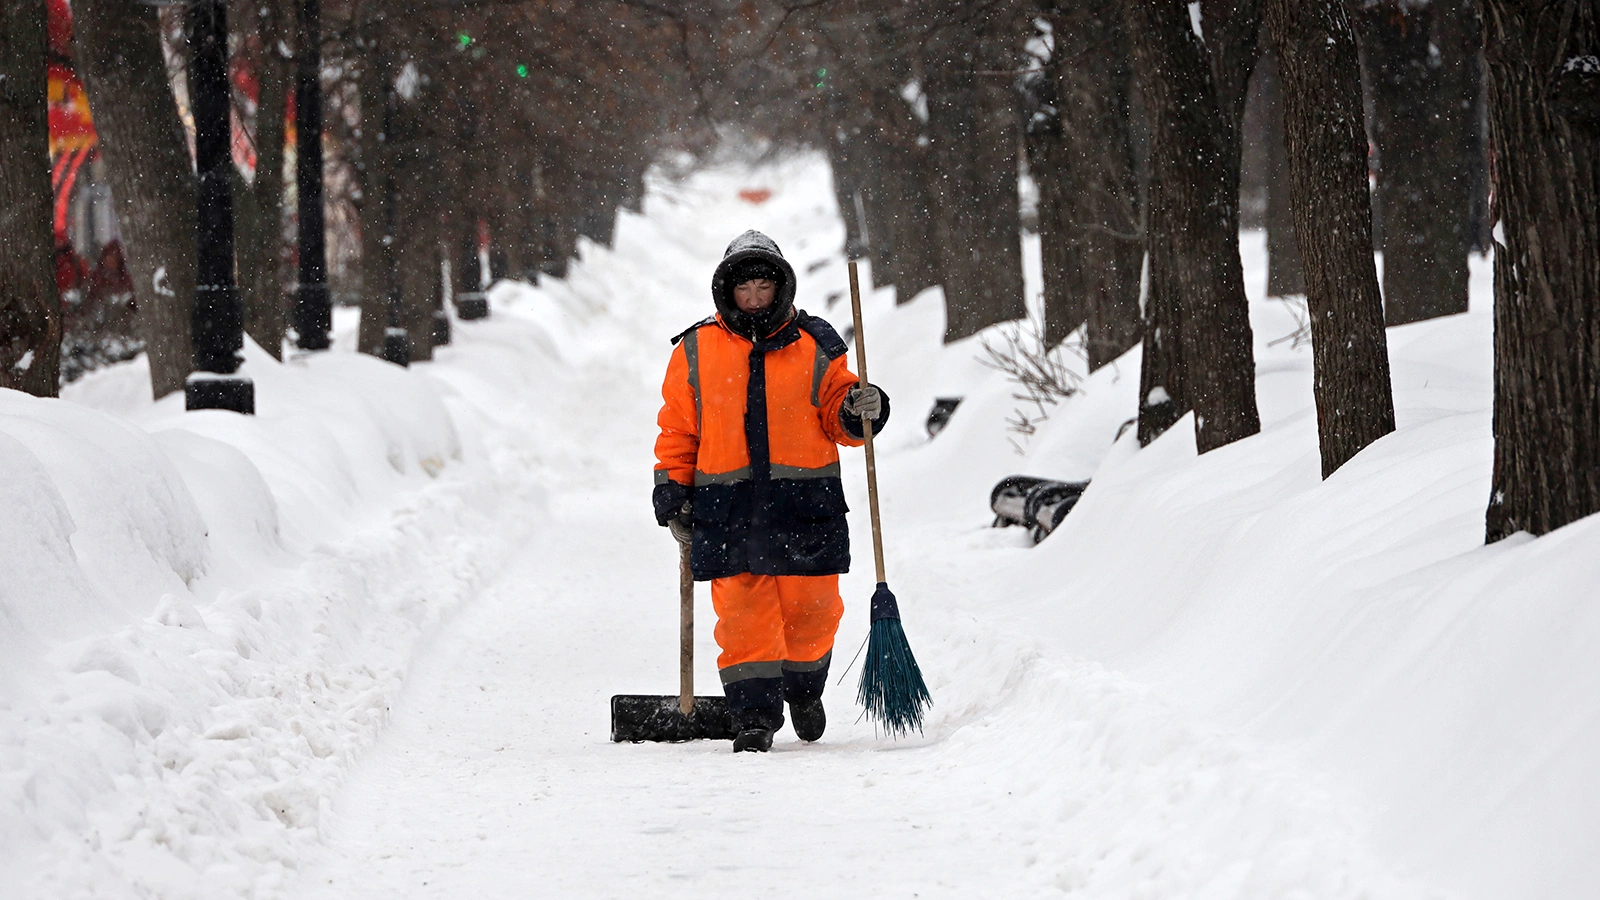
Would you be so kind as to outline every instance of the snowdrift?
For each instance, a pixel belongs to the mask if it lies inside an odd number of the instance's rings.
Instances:
[[[1389,330],[1399,430],[1369,447],[1325,482],[1320,479],[1309,343],[1291,340],[1303,319],[1292,304],[1260,298],[1265,269],[1262,237],[1246,233],[1244,249],[1255,337],[1262,434],[1198,457],[1191,416],[1142,451],[1132,430],[1112,441],[1137,404],[1138,351],[1092,375],[1027,438],[1007,433],[1006,419],[1033,411],[1000,376],[973,370],[983,336],[929,354],[913,350],[943,328],[937,291],[892,311],[880,297],[876,317],[894,345],[872,367],[904,409],[929,409],[935,396],[967,395],[944,432],[930,442],[898,430],[899,455],[884,465],[889,526],[901,547],[891,571],[915,573],[919,595],[963,591],[961,612],[987,624],[1005,623],[1023,645],[1049,657],[1091,660],[1145,687],[1192,721],[1243,739],[1328,795],[1361,844],[1415,881],[1396,888],[1400,897],[1440,889],[1472,897],[1576,897],[1600,893],[1600,864],[1591,849],[1600,837],[1600,662],[1589,650],[1600,628],[1600,516],[1548,535],[1482,546],[1492,456],[1492,277],[1488,260],[1472,260],[1472,313]],[[985,530],[981,504],[998,478],[1016,472],[1094,482],[1059,530],[1034,549],[1023,533]],[[1236,885],[1241,896],[1286,896],[1257,870]],[[970,549],[971,554],[925,553],[934,543]],[[946,669],[951,686],[964,674]]]
[[[1001,346],[998,329],[942,348],[943,299],[937,288],[901,304],[888,289],[867,301],[870,368],[905,417],[880,440],[891,580],[908,603],[907,628],[935,685],[934,732],[955,739],[994,698],[966,697],[967,670],[996,663],[971,647],[975,634],[1020,654],[1010,673],[1022,681],[1033,656],[1104,668],[1133,683],[1204,733],[1240,742],[1236,751],[1272,766],[1260,779],[1296,781],[1289,795],[1348,827],[1349,851],[1389,874],[1376,880],[1397,896],[1570,897],[1600,894],[1600,815],[1600,658],[1586,651],[1600,631],[1600,515],[1550,534],[1482,545],[1492,454],[1492,264],[1471,259],[1471,313],[1388,330],[1398,428],[1323,482],[1317,450],[1310,349],[1303,306],[1265,297],[1265,236],[1247,231],[1241,238],[1254,332],[1262,434],[1199,457],[1190,416],[1143,451],[1125,422],[1137,413],[1139,351],[1091,375],[1069,348],[1062,356],[1083,379],[1078,394],[1042,410],[1016,397],[1021,388],[984,364],[984,343]],[[1034,548],[1022,529],[990,529],[986,498],[996,481],[1016,472],[1094,483],[1059,531]],[[1284,896],[1291,886],[1266,874],[1283,861],[1258,858],[1217,896]],[[842,265],[804,276],[799,305],[816,312],[845,287]],[[966,398],[936,439],[912,421],[945,395]],[[1024,239],[1031,298],[1038,295],[1038,242]],[[918,621],[929,606],[940,617],[936,650]],[[1291,851],[1263,834],[1262,857]],[[1034,709],[1040,717],[1061,716],[1074,702]],[[1032,418],[1037,431],[1021,435],[1008,423]],[[1096,754],[1106,734],[1095,734],[1078,748]],[[843,325],[849,313],[842,303],[825,311]],[[1311,895],[1343,894],[1330,883]],[[859,483],[852,506],[866,506]]]
[[[1187,419],[1146,449],[1119,428],[1136,413],[1139,351],[1091,375],[1066,351],[1080,382],[1073,397],[1036,409],[982,359],[984,335],[945,347],[938,289],[899,304],[889,289],[866,298],[872,375],[894,398],[895,419],[879,444],[889,571],[935,702],[924,736],[892,745],[841,721],[807,767],[778,752],[763,771],[775,795],[798,803],[833,790],[847,807],[842,824],[816,827],[820,848],[874,859],[875,888],[945,896],[1237,897],[1564,898],[1600,895],[1600,766],[1600,605],[1600,517],[1540,538],[1481,544],[1490,468],[1491,333],[1489,265],[1473,260],[1472,313],[1389,330],[1399,429],[1321,481],[1309,354],[1294,304],[1263,299],[1264,240],[1244,235],[1263,433],[1200,457]],[[726,239],[751,226],[774,235],[802,276],[797,306],[846,325],[843,240],[824,163],[806,156],[756,171],[732,165],[678,183],[655,178],[642,216],[624,215],[614,251],[588,245],[566,281],[496,287],[493,319],[458,325],[456,344],[408,372],[344,351],[279,364],[249,348],[261,415],[184,414],[180,398],[149,404],[139,362],[88,376],[57,403],[0,395],[0,896],[307,897],[302,869],[323,853],[332,796],[377,737],[430,638],[512,557],[538,547],[551,518],[545,492],[605,461],[637,474],[637,505],[585,510],[586,517],[648,518],[649,443],[595,441],[588,418],[651,405],[672,335],[705,313],[709,275]],[[1093,482],[1061,528],[1036,547],[1020,529],[990,528],[989,489],[1017,472]],[[664,747],[638,758],[704,779],[728,767],[708,752]],[[871,572],[848,575],[841,652],[862,638]],[[846,458],[857,560],[870,558],[858,457]],[[930,440],[919,418],[942,396],[964,397],[944,432]],[[596,804],[645,805],[617,777]],[[817,781],[830,764],[848,768],[849,784]],[[1031,291],[1038,289],[1037,243],[1026,242]],[[354,320],[341,310],[338,346],[349,347]],[[584,878],[604,879],[604,868],[574,856]],[[914,834],[892,816],[922,810]],[[641,810],[668,827],[677,808]]]
[[[150,405],[142,362],[90,375],[57,402],[0,392],[0,684],[0,896],[257,896],[285,883],[316,834],[319,811],[359,750],[373,740],[422,638],[486,576],[532,525],[539,501],[511,428],[482,426],[517,403],[504,387],[525,383],[542,358],[531,340],[513,355],[477,347],[463,365],[425,375],[350,353],[327,353],[281,365],[251,345],[245,370],[257,381],[261,414],[184,413],[181,395]],[[340,312],[346,345],[354,321]]]

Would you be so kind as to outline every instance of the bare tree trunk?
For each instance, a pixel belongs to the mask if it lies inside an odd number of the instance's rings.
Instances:
[[[1086,322],[1085,342],[1090,370],[1100,368],[1139,342],[1141,327],[1138,300],[1140,270],[1144,252],[1138,184],[1131,138],[1130,90],[1132,77],[1130,51],[1121,12],[1114,3],[1097,0],[1091,3],[1056,3],[1050,8],[1055,50],[1046,69],[1058,123],[1035,119],[1038,125],[1050,125],[1050,154],[1039,154],[1041,205],[1041,241],[1045,259],[1046,336],[1054,344],[1082,322]],[[1061,169],[1052,178],[1050,165]]]
[[[1169,201],[1160,181],[1152,176],[1147,191],[1147,213],[1148,278],[1143,307],[1143,337],[1138,424],[1138,436],[1141,446],[1146,446],[1179,421],[1192,407],[1188,397],[1181,335],[1183,331],[1182,311],[1177,300],[1181,286],[1177,277],[1178,262],[1175,258]]]
[[[1288,153],[1285,141],[1283,114],[1282,85],[1276,52],[1269,48],[1264,54],[1259,66],[1262,85],[1267,156],[1267,206],[1266,221],[1268,256],[1267,296],[1276,297],[1304,294],[1306,290],[1304,268],[1296,237],[1291,195]]]
[[[389,324],[391,290],[386,205],[394,201],[385,189],[389,167],[393,164],[384,127],[385,80],[394,77],[385,62],[387,54],[369,41],[363,67],[358,76],[361,125],[357,147],[356,169],[360,194],[358,209],[360,217],[362,301],[358,335],[358,351],[382,357],[386,330]],[[369,23],[369,30],[382,27]]]
[[[948,343],[977,333],[987,326],[1026,316],[1022,283],[1017,158],[1019,135],[1017,101],[1007,80],[978,76],[978,72],[1016,68],[1017,41],[1013,41],[1004,16],[996,16],[931,42],[926,63],[926,88],[932,172],[929,184],[946,297],[947,319],[944,340]]]
[[[1264,230],[1266,226],[1267,196],[1268,150],[1266,139],[1270,127],[1267,121],[1265,86],[1266,42],[1263,42],[1262,51],[1249,80],[1244,116],[1241,121],[1240,224],[1242,230]]]
[[[859,123],[851,122],[839,122],[831,139],[826,142],[835,202],[846,231],[845,249],[850,258],[859,258],[868,248],[863,233],[864,215],[858,217],[856,209],[856,198],[865,192],[869,166]],[[883,273],[874,264],[873,275],[875,285],[882,284]],[[843,111],[835,109],[835,115]]]
[[[1231,176],[1226,126],[1213,85],[1207,50],[1192,29],[1188,8],[1165,0],[1135,0],[1126,6],[1142,85],[1154,122],[1151,156],[1151,179],[1159,182],[1165,205],[1167,234],[1150,233],[1152,279],[1170,277],[1181,319],[1180,339],[1185,397],[1195,410],[1196,445],[1202,453],[1257,433],[1260,427],[1254,392],[1253,344],[1238,247],[1236,151]],[[1170,239],[1172,275],[1156,274],[1166,261],[1159,245]]]
[[[897,304],[908,302],[925,289],[943,283],[942,260],[931,234],[932,202],[927,186],[932,165],[926,148],[919,143],[923,130],[910,105],[890,90],[875,94],[872,116],[872,146],[877,156],[875,168],[880,178],[862,199],[874,253],[874,281],[878,280],[877,269],[880,258],[884,260],[885,280],[895,284]]]
[[[261,47],[257,70],[259,90],[255,125],[256,173],[250,187],[236,191],[237,259],[240,289],[246,312],[245,331],[266,351],[281,360],[286,327],[285,286],[283,282],[283,214],[286,101],[291,74],[290,58],[280,51],[280,43],[287,45],[294,13],[283,0],[264,0],[254,7]]]
[[[1461,158],[1461,171],[1466,182],[1465,240],[1469,251],[1487,254],[1492,248],[1489,214],[1488,136],[1483,51],[1483,35],[1479,0],[1458,0],[1439,9],[1436,23],[1445,52],[1457,55],[1464,64],[1446,73],[1445,98],[1447,103],[1458,106],[1461,112],[1458,152]]]
[[[391,141],[399,190],[391,202],[398,204],[394,237],[399,264],[404,310],[402,326],[408,333],[411,362],[432,360],[437,257],[440,206],[436,191],[439,184],[440,161],[433,151],[423,117],[438,107],[437,99],[430,90],[401,104]]]
[[[1495,265],[1495,446],[1492,493],[1486,517],[1487,537],[1492,542],[1522,530],[1541,535],[1600,510],[1600,100],[1600,13],[1594,5],[1541,0],[1483,0],[1494,191],[1498,220]]]
[[[1303,251],[1313,343],[1314,385],[1323,476],[1327,477],[1367,445],[1395,428],[1381,301],[1372,252],[1370,207],[1359,66],[1355,36],[1339,0],[1267,0],[1267,19],[1280,61],[1297,234]]]
[[[153,395],[158,398],[181,389],[193,366],[190,314],[196,279],[195,193],[193,167],[163,59],[155,7],[134,0],[78,0],[74,6],[78,72],[85,85],[108,174],[150,366]]]
[[[553,227],[560,218],[572,215],[576,211],[559,208],[548,194],[550,186],[544,180],[544,168],[524,154],[507,158],[510,165],[505,195],[506,217],[511,226],[506,245],[512,256],[511,267],[515,277],[537,285],[541,269],[557,259],[557,228]]]
[[[1461,109],[1449,82],[1467,62],[1458,54],[1461,48],[1444,41],[1437,26],[1444,2],[1420,5],[1398,0],[1385,0],[1360,10],[1363,48],[1375,111],[1372,134],[1379,151],[1378,204],[1382,213],[1384,266],[1382,280],[1387,324],[1396,325],[1463,312],[1467,310],[1467,215],[1469,198],[1460,145],[1469,110]]]
[[[1093,202],[1083,238],[1088,290],[1087,298],[1086,353],[1090,372],[1112,362],[1139,343],[1143,332],[1139,296],[1145,247],[1137,166],[1134,156],[1131,96],[1133,76],[1132,50],[1124,21],[1116,2],[1098,2],[1087,7],[1091,19],[1086,30],[1102,40],[1085,47],[1080,73],[1096,73],[1096,82],[1085,91],[1082,84],[1067,102],[1076,121],[1096,121],[1095,127],[1076,132],[1075,154],[1088,173],[1085,182]]]
[[[1066,123],[1062,122],[1060,88],[1065,68],[1060,40],[1038,79],[1028,84],[1029,107],[1024,141],[1030,175],[1037,190],[1038,225],[1041,259],[1044,346],[1053,348],[1084,323],[1087,316],[1087,287],[1080,231],[1090,218],[1088,192],[1072,162]],[[1051,33],[1062,33],[1058,26]]]
[[[1219,110],[1223,122],[1227,173],[1233,187],[1230,197],[1237,197],[1242,149],[1242,125],[1250,78],[1259,56],[1258,39],[1261,23],[1261,0],[1202,0],[1202,28]]]
[[[548,239],[546,256],[537,265],[538,271],[556,278],[566,278],[570,261],[576,257],[577,243],[576,219],[573,213],[577,203],[575,175],[567,165],[562,165],[563,157],[559,155],[549,155],[540,161],[537,202],[540,213],[540,223],[547,229]]]
[[[6,245],[0,253],[0,388],[20,390],[43,398],[59,394],[61,334],[61,305],[54,279],[51,235],[52,203],[47,115],[46,34],[46,5],[28,0],[0,0],[0,113],[0,232]]]
[[[405,315],[403,325],[408,332],[412,362],[432,360],[434,329],[433,313],[436,303],[436,274],[433,270],[437,265],[436,249],[437,227],[423,209],[412,207],[415,217],[400,229],[400,263]]]

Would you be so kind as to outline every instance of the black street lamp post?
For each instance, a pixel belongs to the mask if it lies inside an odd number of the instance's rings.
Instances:
[[[191,54],[189,86],[196,132],[195,145],[197,180],[196,237],[197,259],[196,291],[192,308],[192,341],[195,370],[185,382],[186,409],[222,409],[247,414],[254,414],[254,383],[238,373],[243,342],[243,307],[234,276],[234,243],[232,209],[230,100],[227,73],[227,32],[224,0],[194,0],[187,9],[187,28]]]
[[[323,199],[322,116],[320,82],[320,18],[319,0],[303,0],[300,6],[296,96],[297,140],[296,181],[297,185],[299,277],[293,319],[299,349],[310,351],[327,349],[330,345],[331,307],[326,271],[325,229]]]

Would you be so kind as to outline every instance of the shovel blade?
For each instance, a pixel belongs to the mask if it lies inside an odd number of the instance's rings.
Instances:
[[[681,742],[695,740],[732,740],[735,736],[726,697],[720,696],[696,696],[692,712],[688,717],[680,711],[678,695],[614,695],[611,699],[611,738],[613,742]]]

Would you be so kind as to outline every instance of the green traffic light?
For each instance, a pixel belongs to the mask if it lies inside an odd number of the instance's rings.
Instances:
[[[472,39],[470,35],[464,32],[458,34],[457,38],[461,47],[465,48],[472,43]]]
[[[516,67],[516,71],[519,77],[526,78],[529,74],[529,70],[527,65],[523,64]]]

